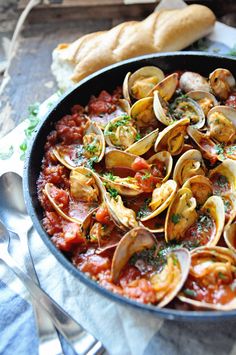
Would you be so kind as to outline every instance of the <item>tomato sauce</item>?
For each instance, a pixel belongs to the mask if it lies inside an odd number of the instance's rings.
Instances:
[[[207,244],[212,238],[215,234],[216,230],[216,226],[214,221],[211,217],[211,216],[204,212],[204,214],[200,214],[196,223],[195,223],[189,228],[185,234],[184,239],[185,240],[187,240],[191,242],[197,246],[202,246]]]

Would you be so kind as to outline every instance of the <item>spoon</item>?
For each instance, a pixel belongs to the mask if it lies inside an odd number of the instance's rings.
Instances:
[[[8,230],[17,234],[20,230],[19,236],[22,246],[22,252],[27,272],[34,282],[39,283],[34,267],[28,244],[28,232],[32,226],[32,222],[27,213],[23,195],[22,179],[19,175],[13,172],[7,172],[0,177],[0,220],[4,223]],[[65,337],[72,347],[76,348],[77,346],[76,342],[81,343],[81,328],[69,315],[64,312],[63,315],[63,323],[58,322],[54,323],[60,332],[65,334]],[[49,318],[47,313],[40,307],[37,302],[32,302],[35,310],[38,330],[40,342],[44,340],[43,334],[45,333],[45,322],[47,319],[47,328],[49,334],[49,328],[51,331],[49,336],[59,343],[59,340],[51,319]],[[70,332],[72,328],[74,332]]]
[[[0,259],[4,261],[5,263],[22,282],[28,290],[33,298],[49,313],[55,325],[60,331],[63,336],[67,339],[69,333],[70,343],[73,337],[77,340],[73,345],[76,352],[80,355],[86,355],[84,354],[94,355],[103,354],[105,350],[102,344],[95,338],[80,326],[73,318],[69,317],[67,313],[45,292],[24,273],[22,269],[18,267],[16,263],[9,253],[8,250],[10,238],[10,234],[2,222],[0,222]]]

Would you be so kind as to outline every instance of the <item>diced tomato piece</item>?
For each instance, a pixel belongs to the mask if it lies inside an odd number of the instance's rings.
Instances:
[[[106,205],[101,205],[98,210],[97,209],[96,215],[95,217],[97,221],[103,224],[109,224],[111,221],[108,209]]]
[[[150,166],[146,161],[146,160],[140,157],[137,157],[132,164],[131,167],[133,170],[138,171],[145,169],[149,169],[150,167]]]
[[[75,223],[68,223],[63,225],[64,237],[65,240],[67,244],[71,244],[84,242],[85,240],[84,236],[79,225]]]
[[[144,192],[151,192],[155,189],[156,185],[159,180],[158,178],[148,173],[142,172],[138,172],[135,174],[135,178],[137,181],[137,183],[143,191]]]

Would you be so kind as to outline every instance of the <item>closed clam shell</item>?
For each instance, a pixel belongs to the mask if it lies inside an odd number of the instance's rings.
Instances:
[[[157,83],[158,83],[164,79],[164,74],[162,70],[157,67],[151,66],[146,66],[139,69],[129,76],[128,80],[128,86],[129,94],[134,98],[138,100],[142,98],[147,97],[149,93]]]
[[[200,90],[194,90],[187,93],[187,96],[197,102],[201,107],[205,115],[206,116],[210,109],[218,105],[218,103],[214,95],[209,92]]]
[[[169,115],[167,114],[168,108],[167,102],[162,99],[158,91],[156,89],[153,94],[154,96],[153,103],[153,107],[155,115],[160,122],[165,125],[168,126],[174,123],[174,119]]]
[[[231,139],[235,137],[236,131],[236,111],[234,108],[227,106],[215,106],[208,112],[207,119],[207,124],[209,128],[209,131],[211,138],[215,139],[217,142],[222,143],[228,143]]]
[[[131,118],[135,121],[135,123],[139,128],[143,128],[147,127],[156,126],[157,122],[157,119],[154,112],[153,107],[153,97],[145,97],[135,102],[132,106],[130,110],[130,114]]]
[[[224,239],[228,247],[235,253],[236,253],[236,222],[230,223],[232,224],[227,225],[224,231]]]
[[[180,88],[186,93],[193,90],[197,90],[210,91],[210,87],[206,79],[198,73],[187,71],[181,75],[179,83]]]
[[[187,188],[182,187],[177,193],[171,203],[168,209],[165,224],[165,238],[166,242],[173,240],[181,240],[184,236],[185,233],[192,224],[196,221],[198,216],[196,210],[196,200],[193,196],[192,191]]]
[[[114,282],[117,282],[121,271],[131,257],[132,255],[145,249],[148,249],[154,246],[156,242],[154,237],[152,233],[151,233],[146,229],[142,227],[137,227],[127,232],[120,241],[116,249],[112,260],[111,275]]]
[[[178,160],[175,166],[173,173],[173,179],[177,182],[179,186],[181,186],[191,177],[197,175],[205,175],[206,171],[206,168],[202,157],[201,152],[195,149],[192,149],[187,151],[183,154],[181,156]]]
[[[201,175],[191,176],[188,180],[187,179],[183,185],[183,187],[185,187],[191,190],[193,195],[196,200],[198,205],[203,205],[206,201],[213,193],[213,189],[211,181],[205,176]]]
[[[150,209],[151,208],[152,212],[151,212],[140,219],[142,221],[146,221],[151,219],[155,217],[165,210],[170,204],[174,198],[177,190],[177,185],[175,181],[173,180],[168,180],[159,186],[155,188],[152,194],[152,199],[149,205]]]
[[[134,120],[132,120],[130,116],[120,116],[111,120],[106,126],[104,132],[105,140],[108,146],[113,147],[118,147],[121,149],[126,149],[136,141],[137,134],[138,132]]]
[[[167,263],[162,271],[151,276],[150,280],[153,287],[157,293],[159,301],[157,305],[160,309],[168,304],[175,298],[182,288],[188,276],[189,271],[191,262],[191,258],[190,254],[188,250],[184,248],[179,248],[171,251],[167,256]]]
[[[103,133],[101,129],[96,122],[91,122],[93,121],[88,120],[88,126],[84,132],[83,141],[79,144],[73,144],[67,147],[60,146],[53,149],[53,153],[60,163],[69,169],[73,169],[77,167],[77,166],[81,166],[86,165],[86,160],[91,159],[95,162],[99,162],[103,159],[105,151],[105,141]]]
[[[158,161],[164,163],[165,169],[165,175],[162,180],[162,182],[165,182],[169,177],[172,171],[173,163],[173,159],[171,155],[168,151],[161,151],[151,156],[147,161],[148,164],[154,164],[155,166],[155,161]]]
[[[235,192],[236,190],[236,161],[230,159],[226,159],[219,165],[215,168],[209,171],[209,176],[208,176],[211,181],[213,185],[213,190],[214,194],[219,195],[221,195],[227,192]]]
[[[205,246],[194,249],[191,253],[191,265],[189,274],[193,279],[196,284],[204,285],[205,293],[208,285],[217,285],[217,279],[228,281],[228,287],[234,287],[235,283],[236,255],[233,251],[227,248],[216,246],[207,247]],[[236,309],[236,297],[231,298],[227,303],[227,297],[225,297],[225,302],[221,303],[215,299],[212,303],[198,300],[196,292],[194,289],[189,289],[189,285],[187,282],[188,288],[183,287],[183,291],[179,293],[178,297],[181,301],[189,304],[195,307],[223,311]],[[222,295],[223,290],[218,289],[218,294]]]
[[[159,129],[157,128],[158,129],[154,130],[139,140],[128,147],[125,151],[129,153],[134,154],[139,156],[144,154],[153,146],[155,141],[157,138],[159,133]]]
[[[218,68],[217,67],[209,76],[209,80],[211,88],[214,94],[217,96],[221,99],[226,100],[228,97],[232,89],[234,88],[235,84],[235,79],[233,75],[228,69]]]
[[[160,82],[149,92],[149,96],[153,94],[155,91],[159,91],[158,92],[162,98],[166,101],[169,101],[174,94],[177,88],[178,84],[178,74],[176,73],[172,73],[174,74],[171,74],[166,77]]]
[[[189,119],[185,118],[178,121],[167,127],[161,132],[157,138],[155,143],[154,148],[156,152],[164,150],[167,150],[172,155],[178,155],[182,151],[184,144],[184,137],[186,133],[186,130],[190,122]]]

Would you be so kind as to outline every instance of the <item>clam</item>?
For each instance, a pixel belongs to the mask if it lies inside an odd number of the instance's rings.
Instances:
[[[132,169],[131,166],[134,161],[137,157],[137,155],[126,152],[119,150],[114,150],[116,149],[108,151],[105,155],[105,163],[106,169],[111,169],[115,167],[122,167]]]
[[[134,103],[130,110],[130,114],[131,118],[135,121],[135,123],[139,129],[146,128],[156,127],[158,122],[153,109],[153,97],[146,97],[139,100]]]
[[[164,231],[165,217],[165,213],[161,213],[163,214],[158,215],[155,217],[151,219],[149,219],[145,221],[139,221],[139,225],[144,227],[152,233],[163,233]]]
[[[222,161],[225,159],[223,152],[224,154],[224,152],[219,145],[215,144],[213,140],[211,139],[210,139],[209,135],[201,132],[199,130],[189,126],[187,130],[188,135],[190,136],[200,149],[204,158],[210,161],[211,164],[216,164],[217,160]]]
[[[226,227],[224,231],[224,239],[228,247],[235,253],[236,253],[236,222],[233,222]]]
[[[177,185],[175,181],[173,180],[169,180],[158,186],[153,190],[151,202],[149,203],[150,213],[148,213],[143,217],[139,220],[144,221],[146,221],[151,219],[155,217],[165,210],[170,204],[172,200],[173,200],[177,190]]]
[[[205,123],[205,116],[203,111],[201,107],[197,102],[192,99],[188,97],[178,97],[170,106],[172,114],[171,113],[172,118],[177,119],[177,121],[180,117],[181,119],[188,118],[190,121],[190,125],[195,128],[199,129],[203,127]]]
[[[167,102],[163,99],[161,97],[158,91],[156,89],[154,92],[153,107],[155,115],[160,122],[165,125],[168,126],[174,123],[174,118],[169,114],[168,113],[168,106]]]
[[[202,157],[201,152],[195,149],[192,149],[187,151],[183,154],[181,156],[178,160],[175,166],[173,174],[173,179],[177,182],[179,186],[181,186],[190,178],[196,175],[205,175],[206,171],[206,168]]]
[[[183,187],[190,189],[192,192],[193,196],[196,200],[198,205],[203,205],[206,201],[213,193],[213,189],[211,181],[205,176],[201,175],[191,176],[188,180],[187,179],[183,185]]]
[[[130,103],[131,103],[131,100],[129,92],[129,80],[131,73],[132,72],[128,72],[125,77],[123,82],[122,89],[124,98]]]
[[[199,90],[195,90],[187,93],[187,96],[197,102],[201,107],[205,115],[206,116],[211,108],[212,108],[218,104],[218,103],[214,95],[213,96],[210,92]]]
[[[157,166],[157,168],[161,165],[163,172],[161,170],[161,176],[162,174],[161,181],[164,182],[169,178],[169,177],[171,173],[173,164],[173,159],[171,155],[168,151],[161,151],[153,155],[148,159],[147,158],[147,163],[152,166]]]
[[[236,109],[233,108],[228,106],[215,106],[208,112],[207,119],[207,125],[208,123],[210,137],[216,140],[217,142],[222,143],[227,143],[235,136],[236,130]]]
[[[227,248],[215,246],[216,247],[201,247],[196,249],[191,252],[191,265],[188,278],[181,292],[178,296],[180,300],[193,306],[208,309],[227,311],[227,310],[236,309],[236,292],[235,288],[236,282],[236,254],[231,250]],[[203,294],[201,290],[205,290]]]
[[[221,195],[222,200],[223,200],[225,211],[225,228],[227,228],[233,221],[236,217],[236,192],[228,192],[226,193]]]
[[[88,202],[82,201],[84,202],[76,201],[75,199],[71,198],[68,192],[58,188],[51,183],[47,183],[44,188],[44,192],[50,202],[52,206],[58,214],[66,220],[70,222],[76,223],[80,225],[90,212],[98,207],[98,204],[95,202]]]
[[[105,139],[107,144],[112,147],[118,147],[122,149],[126,149],[136,141],[136,139],[138,132],[137,128],[135,124],[134,120],[132,120],[130,116],[120,116],[111,120],[106,126],[104,132]]]
[[[121,195],[128,196],[135,196],[140,194],[143,192],[139,185],[137,184],[137,180],[133,177],[127,176],[129,177],[124,177],[122,178],[118,176],[116,176],[110,173],[107,173],[100,177],[106,187],[114,189]]]
[[[198,216],[196,210],[196,200],[193,196],[192,191],[186,188],[182,188],[178,190],[178,191],[175,197],[172,201],[168,209],[165,224],[165,238],[166,242],[173,240],[181,240],[184,236],[185,233],[192,224],[196,221]]]
[[[72,197],[79,201],[92,202],[97,202],[102,201],[105,191],[104,187],[97,174],[91,170],[87,168],[83,167],[77,167],[71,171],[70,176],[70,192]]]
[[[190,254],[187,249],[183,248],[175,249],[166,255],[166,264],[162,270],[158,272],[153,274],[150,279],[152,286],[156,292],[157,306],[161,308],[165,306],[173,300],[180,291],[185,283],[188,276],[189,271],[191,262],[191,258]]]
[[[210,91],[210,87],[207,81],[204,77],[199,74],[194,72],[186,71],[181,75],[179,83],[180,88],[186,93],[190,91],[197,90],[205,91],[209,92]]]
[[[129,75],[127,74],[123,84],[123,88],[124,98],[128,98],[127,92],[133,97],[137,100],[141,99],[148,96],[149,93],[156,85],[158,83],[164,79],[164,74],[160,68],[152,66],[145,66],[134,72],[133,74]]]
[[[72,169],[78,166],[86,165],[86,161],[91,160],[95,162],[100,162],[103,158],[105,151],[105,141],[103,133],[100,127],[94,122],[88,121],[88,126],[85,130],[81,144],[72,144],[68,146],[59,145],[54,148],[53,152],[58,161],[68,168],[68,169]]]
[[[178,84],[178,74],[176,73],[172,73],[174,74],[169,75],[166,77],[160,82],[149,92],[149,96],[153,94],[155,91],[159,91],[158,92],[162,98],[166,101],[169,101],[174,94],[177,88]]]
[[[221,99],[226,100],[231,92],[235,85],[235,79],[231,72],[227,69],[219,68],[215,70],[209,75],[210,86],[213,91],[213,93]]]
[[[114,190],[110,190],[110,192],[107,192],[105,196],[105,200],[111,217],[116,225],[120,228],[124,230],[130,229],[134,228],[138,226],[138,223],[136,219],[136,215],[135,211],[124,206],[124,204],[120,195],[117,195],[117,191],[114,197],[111,192]]]
[[[156,130],[154,130],[148,134],[131,145],[127,148],[126,149],[125,151],[129,153],[138,155],[139,156],[144,154],[153,146],[155,141],[157,138],[159,131],[158,127]]]
[[[236,162],[230,159],[226,159],[219,165],[216,168],[209,171],[209,179],[211,180],[213,187],[213,193],[217,195],[221,195],[226,193],[227,192],[235,192],[236,190]]]
[[[146,229],[142,227],[137,227],[127,232],[120,241],[116,249],[112,260],[111,275],[114,282],[117,282],[121,271],[130,259],[132,255],[145,249],[151,248],[155,245],[156,241],[154,235]]]
[[[184,144],[184,139],[186,132],[187,126],[188,126],[190,122],[188,118],[184,118],[174,123],[170,126],[166,127],[159,135],[156,140],[154,147],[154,148],[156,152],[166,150],[172,155],[178,155],[182,151]]]

